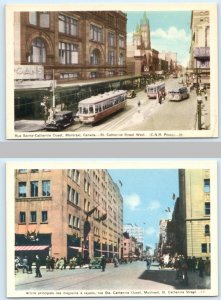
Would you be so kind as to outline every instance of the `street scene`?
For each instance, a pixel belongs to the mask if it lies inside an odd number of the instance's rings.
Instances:
[[[58,136],[52,132],[61,132],[68,138],[68,133],[74,133],[70,137],[82,136],[83,133],[96,132],[99,137],[110,137],[109,133],[125,132],[182,131],[191,132],[211,130],[213,120],[211,116],[210,87],[210,10],[166,11],[106,11],[102,12],[92,11],[84,11],[14,12],[14,33],[15,37],[14,66],[14,129],[17,138],[22,137],[19,133],[42,132],[43,137]],[[22,41],[27,47],[20,47]]]
[[[210,201],[215,201],[210,198],[213,185],[210,169],[138,169],[15,169],[15,224],[14,247],[14,277],[15,291],[21,292],[36,291],[92,291],[111,291],[116,293],[122,290],[136,293],[141,296],[147,291],[200,290],[210,291],[214,274],[211,273],[211,251],[213,244],[210,233],[211,220]]]

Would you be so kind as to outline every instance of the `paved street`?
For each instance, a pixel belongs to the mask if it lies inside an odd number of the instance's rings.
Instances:
[[[186,289],[209,288],[209,277],[203,280],[199,278],[198,273],[189,274],[189,283],[188,287],[184,287],[181,283],[176,282],[176,271],[169,269],[159,270],[158,265],[152,265],[150,270],[146,270],[146,263],[141,261],[136,262],[125,264],[121,264],[118,268],[114,268],[113,264],[108,264],[105,272],[103,272],[99,269],[84,269],[86,268],[71,270],[68,269],[64,270],[56,270],[53,272],[48,272],[44,269],[41,270],[43,277],[41,278],[35,278],[35,274],[23,274],[21,270],[15,275],[16,290],[91,290],[96,289],[103,290],[101,289],[129,290],[171,290],[188,288]]]
[[[156,99],[148,99],[147,95],[144,90],[139,92],[138,92],[135,98],[127,100],[127,106],[125,110],[118,113],[101,122],[101,123],[94,126],[81,124],[78,122],[62,131],[74,132],[97,131],[132,131],[173,130],[193,130],[197,129],[197,102],[195,90],[190,93],[190,97],[185,100],[176,102],[170,101],[166,98],[161,105]],[[15,130],[18,131],[30,132],[37,131],[44,131],[44,121],[34,120],[21,120],[15,122]],[[208,101],[203,101],[202,110],[202,129],[209,129],[210,125],[210,96],[208,92]],[[179,79],[170,78],[165,81],[166,85],[166,92],[177,86],[183,86],[178,83]],[[137,103],[140,101],[141,105],[139,111]]]

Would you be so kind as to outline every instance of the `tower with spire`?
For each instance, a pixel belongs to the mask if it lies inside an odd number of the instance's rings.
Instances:
[[[135,32],[133,34],[133,45],[137,46],[139,49],[146,50],[150,50],[151,48],[150,33],[150,29],[149,20],[145,11],[141,20],[140,19],[140,24],[137,24]]]

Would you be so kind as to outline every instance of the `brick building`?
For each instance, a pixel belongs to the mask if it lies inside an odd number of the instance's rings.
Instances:
[[[50,255],[56,258],[65,257],[69,259],[74,256],[81,256],[86,263],[89,257],[99,256],[103,254],[110,259],[115,254],[121,257],[122,250],[123,218],[123,200],[118,187],[113,181],[107,170],[58,170],[34,169],[30,170],[24,169],[20,169],[15,171],[15,249],[16,255],[22,256],[27,255],[30,257],[37,253],[43,258]]]

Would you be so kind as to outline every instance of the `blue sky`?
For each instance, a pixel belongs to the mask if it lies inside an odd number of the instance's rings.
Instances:
[[[125,170],[111,169],[113,170],[108,170],[111,176],[120,188],[124,201],[124,223],[131,223],[144,228],[145,235],[144,238],[144,243],[154,248],[156,242],[158,242],[159,234],[159,223],[160,219],[171,219],[171,214],[164,211],[169,207],[173,209],[175,202],[172,198],[173,192],[177,197],[179,192],[178,183],[178,169],[154,169],[156,170],[148,169],[138,169],[134,170],[130,169]],[[120,187],[119,180],[123,183],[122,187]]]
[[[151,47],[159,51],[172,51],[177,53],[178,62],[186,66],[189,58],[189,50],[191,38],[191,31],[190,27],[191,17],[191,11],[147,11],[147,16],[149,20],[150,25],[151,41]],[[143,16],[144,12],[136,12],[127,12],[127,37],[129,44],[132,39],[132,35]]]

